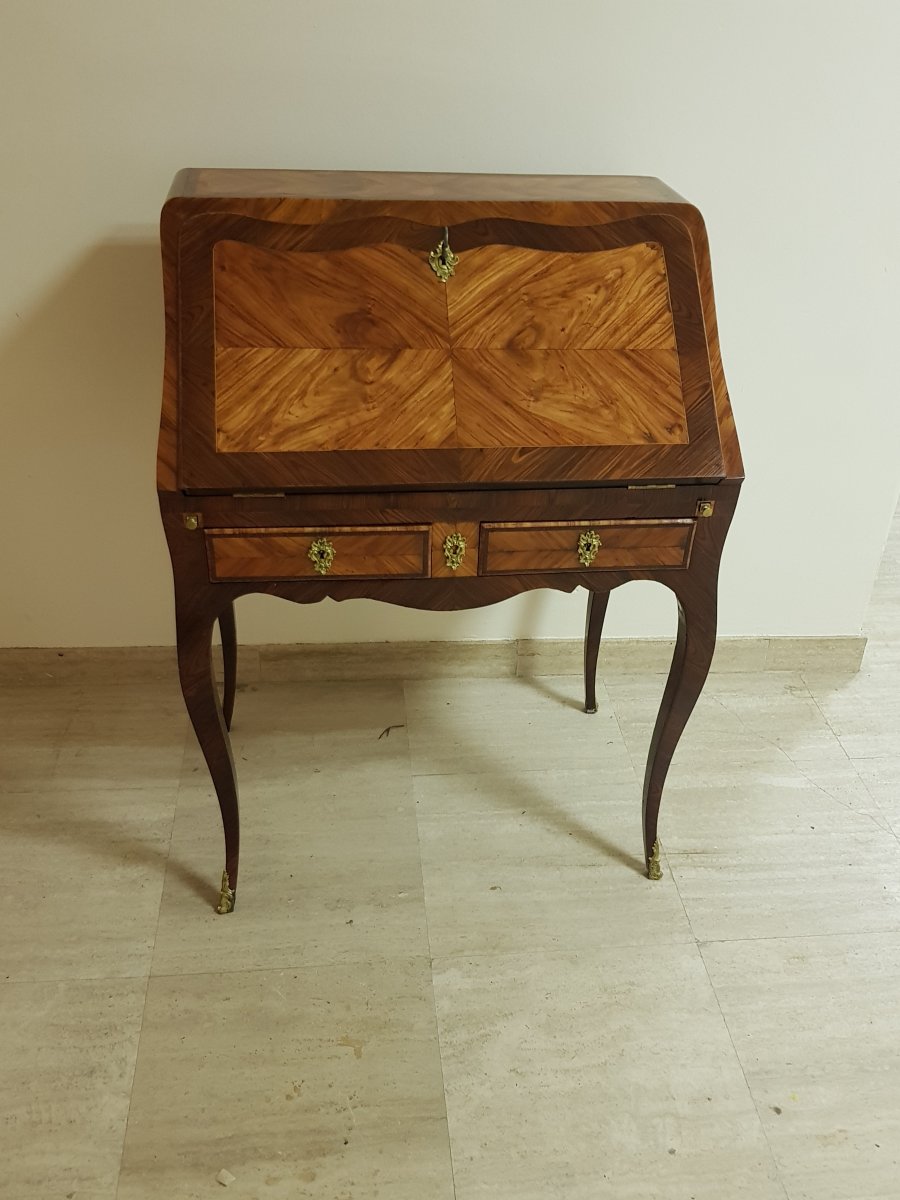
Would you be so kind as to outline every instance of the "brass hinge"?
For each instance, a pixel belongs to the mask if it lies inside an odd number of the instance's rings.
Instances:
[[[673,489],[676,485],[673,483],[649,483],[651,484],[633,485],[627,485],[627,490],[656,490]]]

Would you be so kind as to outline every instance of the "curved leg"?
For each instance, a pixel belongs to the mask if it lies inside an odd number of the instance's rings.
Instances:
[[[670,671],[650,745],[643,788],[643,819],[645,859],[650,879],[660,878],[659,847],[657,839],[658,814],[665,780],[675,750],[707,677],[715,648],[716,628],[716,593],[714,579],[699,586],[696,581],[685,580],[675,589],[678,602],[678,633]]]
[[[589,592],[586,619],[584,653],[585,713],[592,714],[597,713],[596,686],[596,675],[599,650],[603,626],[609,600],[609,592]]]
[[[236,685],[237,651],[236,629],[234,605],[232,601],[223,609],[218,618],[222,644],[224,682],[223,715],[226,728],[230,731],[234,709]]]
[[[176,601],[177,645],[180,680],[187,709],[201,749],[207,763],[218,798],[223,824],[225,843],[225,863],[218,912],[225,913],[233,910],[238,873],[239,849],[239,815],[236,777],[229,738],[215,680],[212,662],[212,632],[215,618],[195,611],[182,611]]]

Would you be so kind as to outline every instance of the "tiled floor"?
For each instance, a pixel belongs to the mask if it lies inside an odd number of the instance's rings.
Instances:
[[[218,1172],[234,1175],[226,1194],[247,1200],[477,1200],[785,1200],[869,1200],[900,1196],[900,683],[900,523],[896,525],[872,601],[868,655],[861,674],[775,671],[713,674],[673,766],[662,815],[665,877],[653,885],[641,875],[638,775],[663,677],[608,674],[596,718],[581,714],[576,677],[250,685],[239,694],[234,746],[243,787],[244,843],[238,910],[225,919],[211,911],[222,860],[217,809],[174,684],[26,686],[0,691],[3,880],[0,955],[0,1196],[14,1200],[187,1200],[221,1195]]]

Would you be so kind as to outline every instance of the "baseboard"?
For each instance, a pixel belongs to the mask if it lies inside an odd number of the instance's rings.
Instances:
[[[582,667],[582,642],[578,639],[522,639],[505,641],[401,642],[240,646],[238,675],[241,684],[264,681],[402,679],[580,674]],[[102,647],[98,648],[0,648],[0,683],[40,684],[45,683],[105,684],[175,679],[176,663],[173,647]],[[769,670],[857,672],[866,646],[866,637],[798,638],[720,638],[712,668],[714,672],[747,672]],[[600,673],[667,672],[674,643],[663,639],[606,639],[601,643]]]

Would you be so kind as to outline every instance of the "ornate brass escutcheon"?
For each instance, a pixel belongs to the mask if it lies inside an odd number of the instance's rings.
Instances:
[[[186,529],[190,531],[194,531],[198,529],[200,524],[200,518],[198,513],[183,513],[183,523]]]
[[[429,254],[428,262],[430,266],[440,281],[446,283],[450,276],[454,275],[454,270],[460,258],[451,251],[449,243],[449,232],[446,226],[442,240]]]
[[[659,880],[662,876],[660,861],[660,844],[657,838],[654,843],[648,865],[648,878],[651,880]]]
[[[462,563],[467,545],[465,537],[458,532],[453,532],[446,537],[443,544],[443,549],[446,566],[452,570],[458,569]]]
[[[696,511],[696,516],[707,518],[713,516],[715,505],[714,501],[701,500],[697,502]]]
[[[580,533],[577,549],[579,562],[586,567],[591,566],[602,544],[598,534],[591,530]]]
[[[333,564],[336,552],[333,544],[326,538],[320,538],[313,541],[308,552],[308,556],[313,563],[316,571],[323,575],[327,574]]]
[[[223,871],[222,880],[219,898],[219,903],[216,910],[219,914],[226,914],[232,912],[234,908],[235,900],[234,892],[230,885],[227,871]]]

